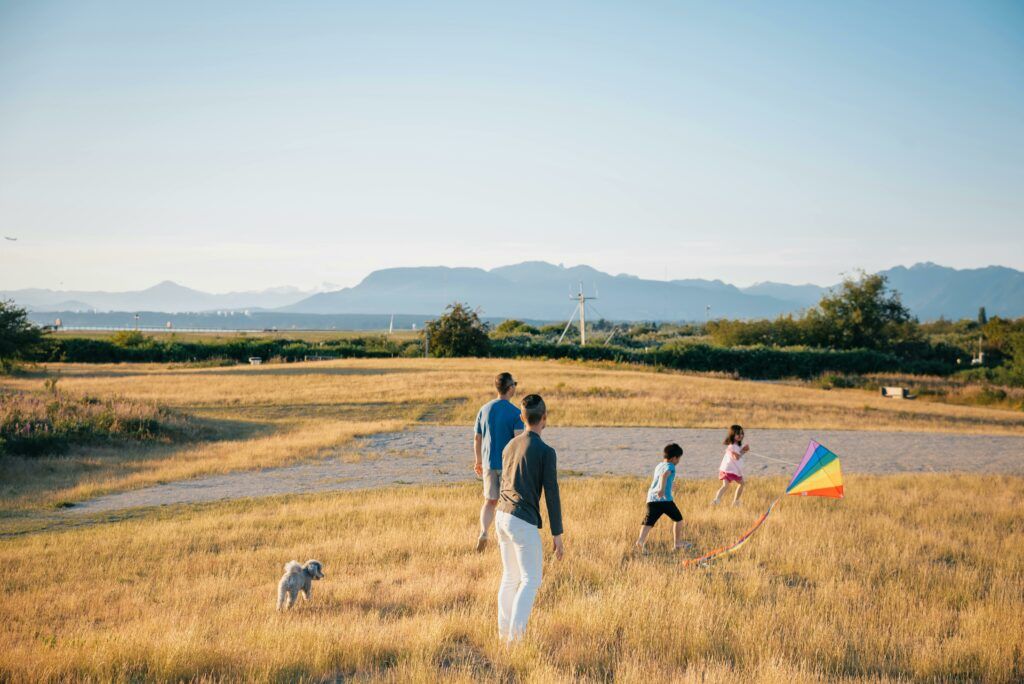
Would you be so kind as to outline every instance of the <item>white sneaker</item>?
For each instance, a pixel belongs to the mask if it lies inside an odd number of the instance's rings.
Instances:
[[[715,506],[720,504],[720,499],[716,498],[711,501],[711,505]]]

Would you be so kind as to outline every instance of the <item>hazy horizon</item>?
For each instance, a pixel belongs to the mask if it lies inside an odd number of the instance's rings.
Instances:
[[[657,280],[705,277],[744,286],[763,281],[829,285],[856,268],[874,271],[926,261],[956,268],[1024,265],[1024,6],[1011,2],[959,4],[865,2],[854,6],[783,2],[760,6],[539,4],[494,7],[463,3],[373,5],[156,4],[56,2],[0,4],[0,233],[18,241],[0,240],[0,289],[141,290],[167,279],[209,293],[291,285],[307,291],[326,281],[346,288],[378,268],[438,265],[489,268],[525,261],[576,264]]]

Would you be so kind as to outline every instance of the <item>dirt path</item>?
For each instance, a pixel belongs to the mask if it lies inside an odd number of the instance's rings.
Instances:
[[[365,457],[356,463],[331,458],[314,463],[181,481],[96,498],[67,509],[67,514],[107,512],[140,507],[301,493],[382,487],[410,484],[434,484],[473,480],[470,430],[464,427],[425,427],[402,432],[378,434],[357,441],[353,448]],[[863,473],[958,471],[1024,475],[1024,437],[876,432],[785,430],[756,430],[747,435],[754,452],[793,463],[799,462],[809,438],[816,438],[840,455],[845,471]],[[681,478],[714,478],[722,453],[721,430],[653,428],[550,428],[544,438],[558,450],[560,471],[565,475],[623,475],[646,476],[657,461],[662,446],[669,441],[678,441],[686,451],[680,470]],[[793,466],[750,456],[746,465],[748,476],[789,474]]]

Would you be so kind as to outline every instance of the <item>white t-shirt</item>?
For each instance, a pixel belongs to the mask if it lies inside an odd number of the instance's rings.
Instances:
[[[742,465],[742,454],[741,447],[734,444],[728,446],[723,457],[720,467],[721,472],[734,474],[740,477],[744,476]],[[732,454],[735,454],[740,460],[734,459]]]

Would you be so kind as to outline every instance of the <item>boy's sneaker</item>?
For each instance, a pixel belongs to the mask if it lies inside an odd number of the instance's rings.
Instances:
[[[739,507],[741,504],[741,502],[737,500],[734,500],[731,504],[735,507]]]
[[[716,506],[720,504],[720,499],[716,498],[711,501],[711,505]]]

